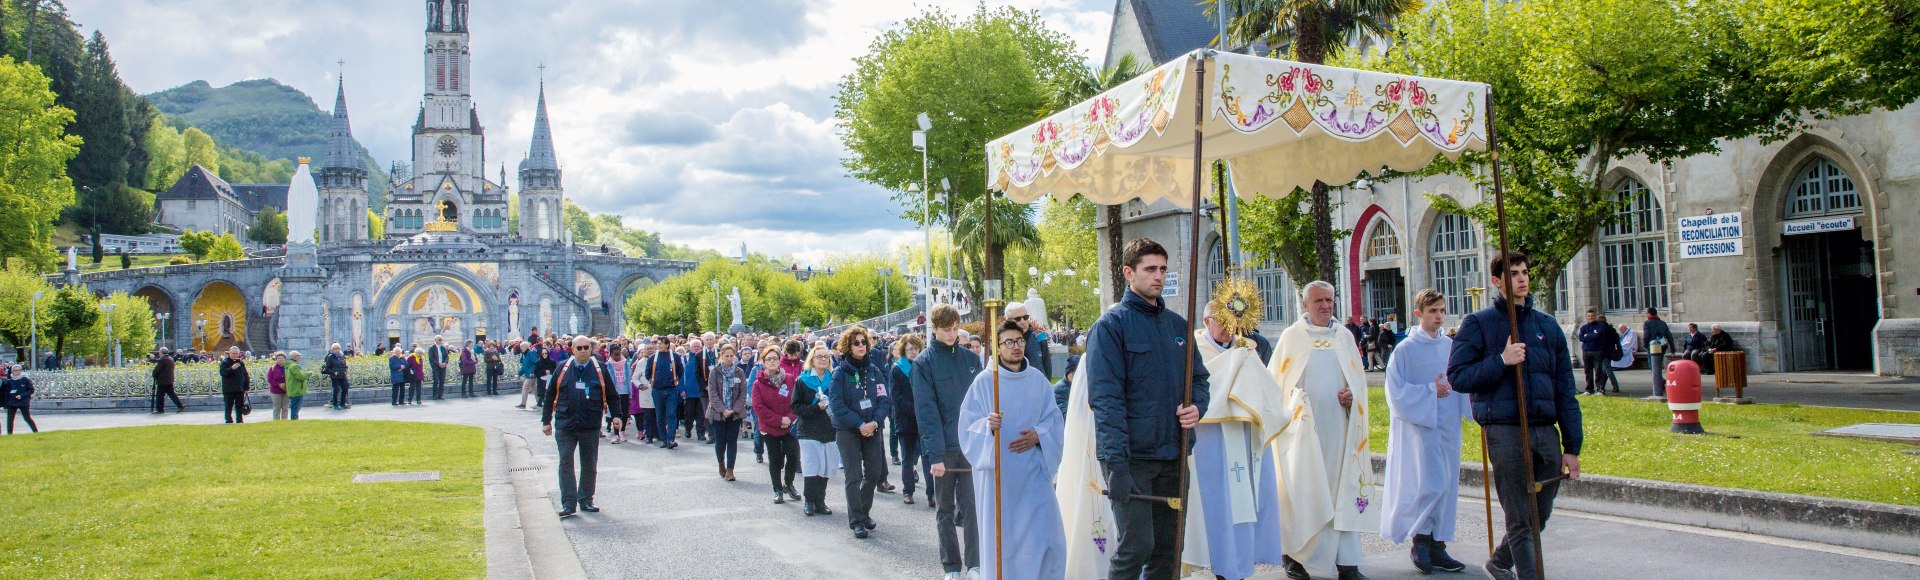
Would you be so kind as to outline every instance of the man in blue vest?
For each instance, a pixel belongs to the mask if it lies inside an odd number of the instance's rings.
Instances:
[[[548,389],[548,396],[542,407],[543,433],[554,437],[559,450],[559,484],[561,492],[561,509],[557,515],[563,519],[575,515],[577,509],[588,512],[601,511],[592,503],[597,473],[597,452],[601,417],[612,399],[613,381],[605,364],[592,356],[595,349],[592,339],[582,336],[572,340],[572,357],[562,363]],[[616,417],[611,425],[616,432],[622,428],[622,421]],[[578,458],[578,476],[575,472],[576,453]]]
[[[698,338],[692,338],[688,344],[688,354],[682,358],[680,366],[682,370],[679,379],[679,389],[685,408],[695,410],[683,414],[687,438],[697,437],[700,441],[711,443],[703,400],[709,378],[709,372],[716,362],[713,353],[704,350],[704,342]]]

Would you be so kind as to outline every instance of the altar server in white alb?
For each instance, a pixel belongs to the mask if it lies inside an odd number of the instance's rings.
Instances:
[[[1386,391],[1391,419],[1381,514],[1381,536],[1395,543],[1413,542],[1411,557],[1415,568],[1425,574],[1435,571],[1462,572],[1466,566],[1446,553],[1446,542],[1454,540],[1462,444],[1461,421],[1472,416],[1470,397],[1454,392],[1445,374],[1453,340],[1440,329],[1446,313],[1446,296],[1428,288],[1415,295],[1415,314],[1419,324],[1394,351],[1387,368]]]
[[[1208,568],[1216,578],[1239,580],[1253,576],[1256,564],[1280,565],[1283,561],[1277,476],[1271,444],[1290,423],[1283,392],[1260,359],[1254,341],[1230,331],[1223,319],[1233,316],[1216,300],[1208,303],[1203,328],[1194,332],[1194,341],[1209,374],[1213,401],[1195,431],[1188,509],[1183,512],[1187,523],[1182,561],[1189,565]]]
[[[1309,580],[1314,573],[1322,577],[1337,575],[1340,580],[1366,580],[1358,567],[1364,558],[1360,534],[1378,532],[1379,525],[1368,438],[1367,385],[1354,335],[1333,320],[1336,298],[1332,284],[1315,280],[1301,290],[1302,318],[1281,333],[1270,369],[1287,394],[1287,406],[1292,422],[1277,441],[1286,575],[1293,580]]]
[[[972,467],[978,527],[967,532],[980,535],[980,578],[995,579],[996,557],[1007,578],[1056,580],[1066,577],[1066,542],[1062,518],[1053,483],[1062,461],[1064,422],[1054,398],[1052,385],[1040,370],[1026,365],[1024,333],[1016,322],[1002,325],[998,333],[998,381],[999,413],[995,413],[995,369],[990,367],[976,376],[964,399],[959,416],[961,450]],[[1000,471],[1001,495],[1005,508],[996,511],[993,489],[995,472]],[[995,543],[996,515],[1005,519],[999,531],[1006,544]],[[996,454],[994,432],[999,431],[1002,449]]]

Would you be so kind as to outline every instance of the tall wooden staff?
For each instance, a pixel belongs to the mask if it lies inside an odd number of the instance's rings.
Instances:
[[[1206,80],[1208,53],[1202,52],[1195,60],[1196,81],[1194,95],[1194,122],[1192,186],[1190,204],[1191,210],[1189,275],[1186,281],[1188,327],[1187,332],[1189,341],[1200,318],[1196,311],[1197,281],[1199,277],[1202,190],[1204,173],[1203,162],[1203,128],[1206,99]],[[1177,512],[1181,511],[1188,499],[1190,472],[1187,459],[1191,441],[1191,429],[1181,428],[1177,459],[1180,469],[1178,502],[1169,501],[1170,507]],[[1193,399],[1193,373],[1195,348],[1190,344],[1185,350],[1184,382],[1182,406],[1191,406]],[[1160,549],[1172,549],[1178,558],[1184,547],[1185,517],[1176,517],[1176,529],[1173,546]]]
[[[982,333],[987,336],[989,360],[992,370],[993,413],[997,415],[1001,412],[999,390],[1000,366],[997,353],[999,344],[998,331],[994,322],[997,311],[1002,307],[1001,280],[989,277],[982,285],[986,295],[982,305],[986,310],[986,323]],[[999,428],[992,430],[994,456],[993,483],[995,526],[994,533],[995,579],[1004,578],[1004,562],[1002,488],[1002,439]],[[983,272],[993,273],[993,264],[991,252],[992,236],[992,210],[993,192],[989,189],[983,197],[984,218]]]
[[[1530,426],[1527,409],[1529,401],[1525,381],[1525,362],[1514,366],[1520,438],[1525,472],[1524,479],[1527,483],[1529,528],[1536,566],[1542,579],[1546,577],[1540,534],[1541,530],[1537,496],[1543,483],[1534,481],[1534,452],[1530,443]],[[1491,161],[1500,249],[1503,256],[1509,253],[1508,231],[1494,110],[1490,90],[1484,100],[1487,115],[1488,149]],[[1510,343],[1525,344],[1519,331],[1517,306],[1512,298],[1512,279],[1510,275],[1510,265],[1505,265],[1509,271],[1494,273],[1502,279],[1502,298],[1506,300]]]

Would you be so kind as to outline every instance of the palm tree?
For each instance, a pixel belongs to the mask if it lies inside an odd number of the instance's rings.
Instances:
[[[981,280],[1002,278],[1005,251],[1010,248],[1035,249],[1040,243],[1039,229],[1035,223],[1035,205],[1021,204],[995,197],[992,202],[993,239],[990,248],[983,248],[981,244],[985,241],[982,203],[971,203],[960,207],[954,221],[953,236],[964,267],[971,274],[967,283],[974,297],[984,297],[983,288],[978,285]],[[991,250],[991,270],[980,258]]]
[[[1106,68],[1095,68],[1089,64],[1081,66],[1060,96],[1056,106],[1063,109],[1090,98],[1115,87],[1144,73],[1148,68],[1142,66],[1133,54],[1123,54]],[[1107,270],[1111,300],[1118,302],[1125,285],[1121,275],[1121,249],[1124,242],[1122,226],[1123,204],[1104,205],[1103,213],[1108,251]]]
[[[1322,64],[1333,47],[1350,45],[1354,40],[1386,36],[1399,16],[1420,6],[1420,0],[1205,0],[1208,16],[1214,16],[1223,2],[1230,15],[1227,27],[1228,36],[1244,46],[1258,40],[1274,47],[1288,46],[1294,59],[1311,64]],[[1336,280],[1336,253],[1327,183],[1316,181],[1311,187],[1310,204],[1314,225],[1316,279],[1328,281]]]

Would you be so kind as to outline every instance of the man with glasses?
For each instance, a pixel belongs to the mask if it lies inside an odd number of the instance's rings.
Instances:
[[[1064,578],[1066,574],[1065,530],[1053,483],[1061,464],[1064,421],[1053,402],[1052,385],[1026,362],[1027,330],[1011,320],[1003,322],[996,335],[998,368],[976,375],[963,401],[960,419],[967,427],[960,432],[962,449],[974,469],[971,475],[976,487],[992,486],[997,479],[1004,490],[981,498],[975,509],[987,559],[999,563],[995,570],[1015,571],[1018,578]],[[997,527],[1003,535],[987,540],[985,532]]]
[[[979,568],[977,534],[970,525],[964,533],[964,553],[958,525],[973,518],[957,506],[974,507],[974,487],[969,464],[961,450],[957,431],[961,406],[972,380],[980,373],[982,366],[978,358],[960,343],[959,313],[952,305],[940,304],[933,308],[930,317],[935,341],[913,361],[910,377],[922,454],[930,466],[941,558],[947,580],[958,580],[969,570]]]
[[[561,492],[561,509],[557,515],[563,519],[576,515],[576,508],[588,512],[599,512],[592,502],[597,474],[597,453],[601,417],[612,399],[613,380],[605,365],[593,356],[595,346],[590,338],[582,336],[571,340],[572,357],[557,370],[542,406],[543,433],[554,437],[559,450],[559,484]],[[616,417],[611,426],[617,433],[623,426],[623,421]],[[576,453],[578,458],[578,477],[574,472]]]
[[[225,423],[244,423],[243,407],[250,388],[250,377],[245,365],[244,355],[237,345],[227,349],[227,358],[221,361],[219,371],[222,383]]]
[[[1027,363],[1050,380],[1053,375],[1050,357],[1050,350],[1041,332],[1035,331],[1039,321],[1032,319],[1025,305],[1019,302],[1009,302],[1004,309],[1004,317],[1006,321],[1016,323],[1021,329]]]

